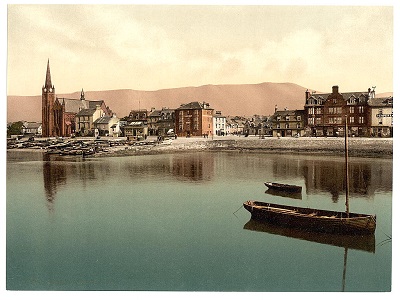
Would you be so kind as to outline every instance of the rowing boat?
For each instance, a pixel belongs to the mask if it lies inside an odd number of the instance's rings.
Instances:
[[[300,186],[285,184],[273,182],[267,182],[263,183],[270,189],[273,190],[277,190],[290,192],[294,192],[298,193],[302,191],[302,187]]]
[[[319,232],[324,232],[344,234],[374,234],[376,226],[376,216],[354,213],[349,213],[333,211],[282,205],[256,201],[246,201],[243,205],[245,209],[249,211],[253,219],[264,221],[287,227],[292,227]]]

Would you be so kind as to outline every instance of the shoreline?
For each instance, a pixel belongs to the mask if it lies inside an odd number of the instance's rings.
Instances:
[[[205,139],[201,137],[181,138],[169,140],[165,143],[156,143],[149,145],[120,145],[107,147],[104,152],[99,152],[87,157],[112,157],[125,156],[152,155],[166,153],[209,151],[223,151],[244,152],[284,154],[327,155],[335,155],[339,156],[344,154],[344,138],[322,137],[314,138],[293,138],[289,137],[281,138],[266,137],[265,139],[260,139],[259,137],[229,136]],[[393,138],[349,138],[349,156],[355,157],[386,158],[393,158]],[[45,152],[46,149],[23,148],[25,149],[7,149],[7,151],[16,151]],[[152,136],[147,141],[153,141]]]
[[[216,139],[192,138],[182,138],[175,140],[171,140],[170,145],[162,144],[138,146],[122,146],[110,147],[108,152],[95,153],[94,157],[146,155],[168,153],[184,152],[203,151],[223,151],[265,153],[300,154],[344,155],[344,138],[274,138],[270,137],[263,139],[256,137],[228,137],[220,138]],[[393,158],[393,139],[349,138],[349,156],[356,157],[368,157],[372,158],[376,157],[389,158]]]

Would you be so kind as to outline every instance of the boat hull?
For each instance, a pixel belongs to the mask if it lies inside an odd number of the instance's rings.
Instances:
[[[271,182],[267,182],[263,183],[268,187],[268,189],[280,191],[283,191],[295,193],[301,193],[302,189],[302,187],[300,186],[284,184]]]
[[[375,232],[376,224],[376,216],[360,214],[350,213],[349,217],[343,212],[330,211],[281,205],[255,201],[246,201],[243,205],[245,209],[249,211],[253,219],[264,221],[287,227],[293,227],[313,231],[344,234],[371,234]]]

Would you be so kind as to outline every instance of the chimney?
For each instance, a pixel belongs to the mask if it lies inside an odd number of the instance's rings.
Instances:
[[[310,97],[310,93],[308,89],[307,89],[305,93],[305,96],[306,100]]]
[[[332,94],[338,94],[339,92],[338,93],[339,87],[340,86],[334,85],[336,86],[332,86]]]
[[[277,105],[275,105],[275,113],[276,113],[278,109]]]

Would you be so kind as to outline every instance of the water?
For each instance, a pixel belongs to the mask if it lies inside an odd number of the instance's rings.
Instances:
[[[7,290],[84,290],[209,291],[389,291],[391,287],[391,242],[384,242],[391,235],[392,159],[350,159],[350,211],[377,215],[377,229],[373,239],[334,240],[324,237],[287,231],[251,221],[250,214],[240,206],[246,199],[333,210],[344,210],[344,159],[340,157],[326,157],[295,155],[277,155],[254,153],[183,153],[146,156],[84,159],[45,155],[41,153],[9,152],[7,156]],[[304,188],[300,199],[267,194],[263,181],[276,181],[300,185]]]

